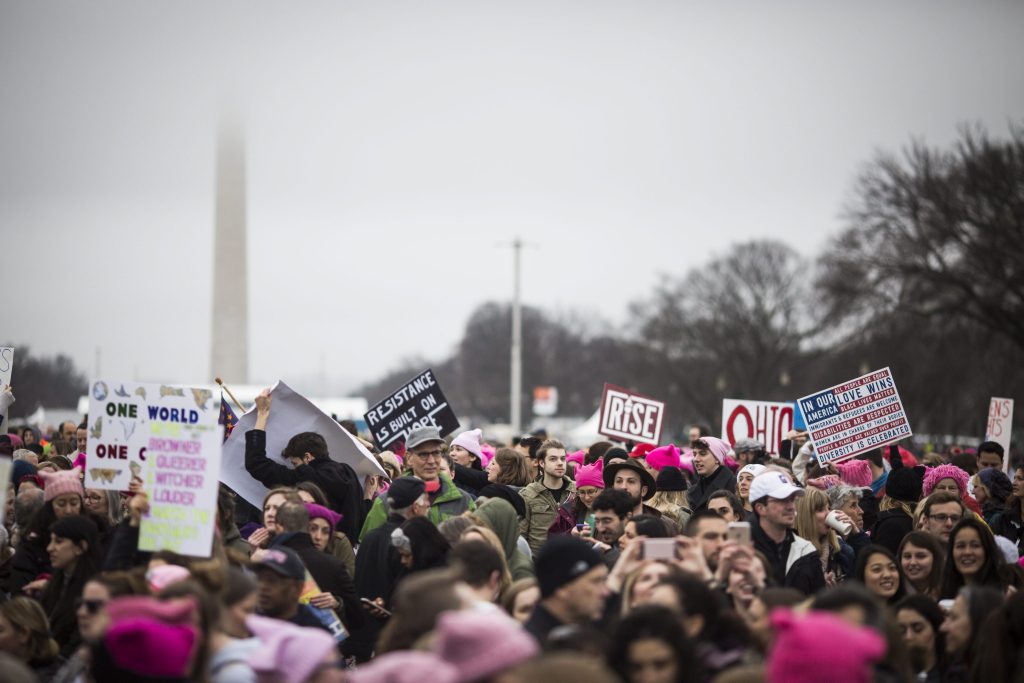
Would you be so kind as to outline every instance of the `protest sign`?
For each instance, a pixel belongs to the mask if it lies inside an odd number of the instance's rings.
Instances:
[[[365,447],[333,419],[318,409],[307,399],[280,380],[273,386],[271,410],[266,429],[266,452],[269,457],[282,464],[289,464],[279,458],[290,437],[302,432],[316,432],[325,438],[330,459],[350,465],[364,480],[367,475],[387,475]],[[224,443],[220,480],[244,499],[259,509],[268,490],[245,470],[245,434],[255,427],[257,409],[253,408],[239,418],[229,437]]]
[[[601,404],[598,433],[613,439],[658,444],[660,440],[666,404],[655,399],[606,383],[604,387]]]
[[[792,403],[729,399],[723,399],[721,438],[729,444],[734,444],[740,439],[748,438],[757,440],[765,445],[767,453],[774,458],[778,456],[781,442],[789,430],[793,429],[794,417],[794,408]]]
[[[558,407],[558,391],[556,387],[550,386],[534,387],[533,394],[533,413],[538,416],[548,417],[556,414]]]
[[[126,490],[135,477],[142,483],[150,501],[150,513],[141,520],[139,549],[150,551],[165,549],[187,555],[206,557],[210,555],[217,498],[217,474],[220,466],[220,430],[217,422],[219,408],[210,389],[102,380],[90,384],[90,395],[85,484],[89,489]]]
[[[990,401],[985,436],[985,441],[994,441],[1004,447],[1004,470],[1009,474],[1009,459],[1010,440],[1014,403],[1013,399],[992,397]]]
[[[872,449],[910,436],[912,432],[891,372],[888,367],[799,399],[798,403],[809,432],[818,460],[822,464],[840,462]]]
[[[14,353],[14,347],[0,347],[0,393],[7,386],[11,384]],[[7,433],[8,417],[8,409],[0,409],[0,433]]]
[[[459,422],[442,391],[431,369],[427,369],[401,386],[389,396],[372,407],[364,416],[367,425],[376,443],[382,450],[386,450],[399,441],[403,442],[413,429],[420,426],[433,425],[439,428],[442,437],[459,428]]]

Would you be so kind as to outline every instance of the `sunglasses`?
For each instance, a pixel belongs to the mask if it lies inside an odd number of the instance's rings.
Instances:
[[[87,613],[94,616],[108,603],[104,600],[89,600],[79,597],[74,602],[74,606],[76,611],[84,606],[87,612]]]

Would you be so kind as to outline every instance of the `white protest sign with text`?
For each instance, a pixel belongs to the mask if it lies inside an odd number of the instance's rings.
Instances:
[[[985,441],[993,441],[1000,444],[1004,450],[1004,470],[1009,473],[1009,460],[1010,442],[1014,405],[1014,399],[993,397],[990,401],[985,436]]]
[[[889,367],[885,368],[802,398],[798,402],[819,462],[823,464],[843,461],[870,450],[902,439],[913,434]]]
[[[367,449],[354,437],[307,399],[280,380],[273,386],[271,409],[266,431],[266,452],[268,457],[282,464],[289,464],[279,458],[290,437],[301,432],[315,432],[323,436],[327,444],[329,456],[333,460],[350,465],[364,481],[367,475],[387,475]],[[241,416],[224,446],[220,474],[220,480],[252,505],[260,509],[268,490],[245,470],[245,434],[255,427],[257,409],[253,408]]]
[[[598,433],[613,439],[624,441],[633,441],[654,444],[659,444],[664,419],[665,407],[664,402],[609,384],[605,384],[601,404]]]
[[[729,444],[735,444],[738,440],[746,438],[754,439],[765,445],[767,453],[774,458],[778,456],[780,445],[786,433],[793,429],[794,419],[794,407],[792,403],[729,399],[723,399],[721,438]]]
[[[6,387],[11,384],[15,347],[0,347],[0,392]],[[0,412],[0,433],[6,433],[8,422],[8,410],[3,408]]]

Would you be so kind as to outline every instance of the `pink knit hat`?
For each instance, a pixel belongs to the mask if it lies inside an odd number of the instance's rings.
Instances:
[[[851,486],[860,487],[870,487],[873,479],[869,463],[865,460],[859,460],[854,459],[834,464],[842,481]]]
[[[771,616],[771,622],[776,634],[774,645],[769,653],[766,669],[766,681],[792,683],[869,683],[874,680],[871,663],[884,656],[886,644],[882,637],[866,627],[853,626],[832,613],[812,611],[801,617],[786,609],[776,609]],[[822,643],[841,643],[842,647],[823,647]]]
[[[165,588],[171,585],[191,578],[191,574],[187,568],[179,565],[168,564],[164,564],[153,567],[147,571],[145,577],[151,592],[155,594],[160,592]]]
[[[482,443],[480,456],[481,460],[481,468],[486,469],[496,454],[496,450],[494,446],[486,443]]]
[[[589,486],[604,489],[605,485],[603,478],[603,461],[599,459],[591,465],[586,465],[577,469],[575,483],[577,489],[584,486]]]
[[[575,452],[568,454],[566,458],[567,462],[576,462],[579,467],[583,467],[585,460],[586,451],[581,449]]]
[[[926,497],[932,493],[936,485],[942,480],[947,478],[952,479],[956,482],[961,497],[965,496],[967,491],[969,476],[967,472],[957,466],[950,464],[944,464],[933,468],[929,468],[924,477],[922,485],[922,493]]]
[[[41,470],[37,473],[44,480],[44,502],[49,501],[63,494],[70,493],[75,493],[80,497],[85,497],[81,477],[82,470],[74,468],[70,470],[53,472],[46,470]]]
[[[679,468],[681,464],[679,449],[673,443],[657,448],[649,452],[645,459],[648,465],[659,472],[664,466],[671,466]]]
[[[257,675],[276,674],[281,683],[300,683],[307,680],[335,647],[334,639],[325,630],[298,626],[282,620],[251,615],[246,618],[246,626],[260,641],[260,647],[249,656],[249,664]]]
[[[487,680],[501,672],[535,656],[539,651],[539,646],[535,638],[522,628],[520,624],[501,612],[451,611],[440,614],[437,624],[434,651],[458,670],[460,682]]]
[[[841,479],[835,475],[826,475],[816,478],[808,478],[806,482],[808,486],[812,486],[821,490],[828,490],[828,489],[841,484]]]
[[[460,446],[477,457],[482,460],[481,453],[481,449],[482,429],[473,429],[461,433],[452,441],[451,446]]]
[[[349,683],[423,683],[426,679],[432,683],[458,683],[462,680],[456,668],[433,653],[410,650],[399,650],[374,658],[368,663],[349,673]]]
[[[698,442],[703,442],[711,453],[719,463],[724,465],[726,456],[731,449],[731,445],[727,442],[721,439],[714,437],[707,436],[699,438]]]
[[[105,634],[104,642],[113,662],[119,669],[142,676],[157,678],[181,678],[188,675],[194,647],[198,639],[196,626],[189,624],[170,624],[147,618],[131,618],[112,625]]]

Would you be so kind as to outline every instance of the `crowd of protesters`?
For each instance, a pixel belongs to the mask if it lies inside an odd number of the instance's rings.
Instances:
[[[138,550],[139,527],[150,505],[140,478],[121,493],[88,488],[83,480],[89,422],[11,429],[0,437],[0,455],[13,458],[0,539],[0,680],[6,683],[98,681],[307,682],[607,682],[1024,681],[1024,529],[1024,466],[996,443],[917,454],[893,444],[836,464],[819,465],[806,432],[790,432],[776,455],[751,438],[730,444],[695,426],[684,446],[597,442],[576,451],[542,433],[524,435],[509,445],[488,442],[478,429],[443,438],[435,426],[414,428],[399,452],[370,450],[388,476],[360,479],[350,466],[332,459],[321,433],[293,433],[281,454],[265,452],[273,396],[266,391],[257,398],[255,428],[245,432],[245,469],[269,491],[258,510],[221,485],[212,552],[201,558]]]

